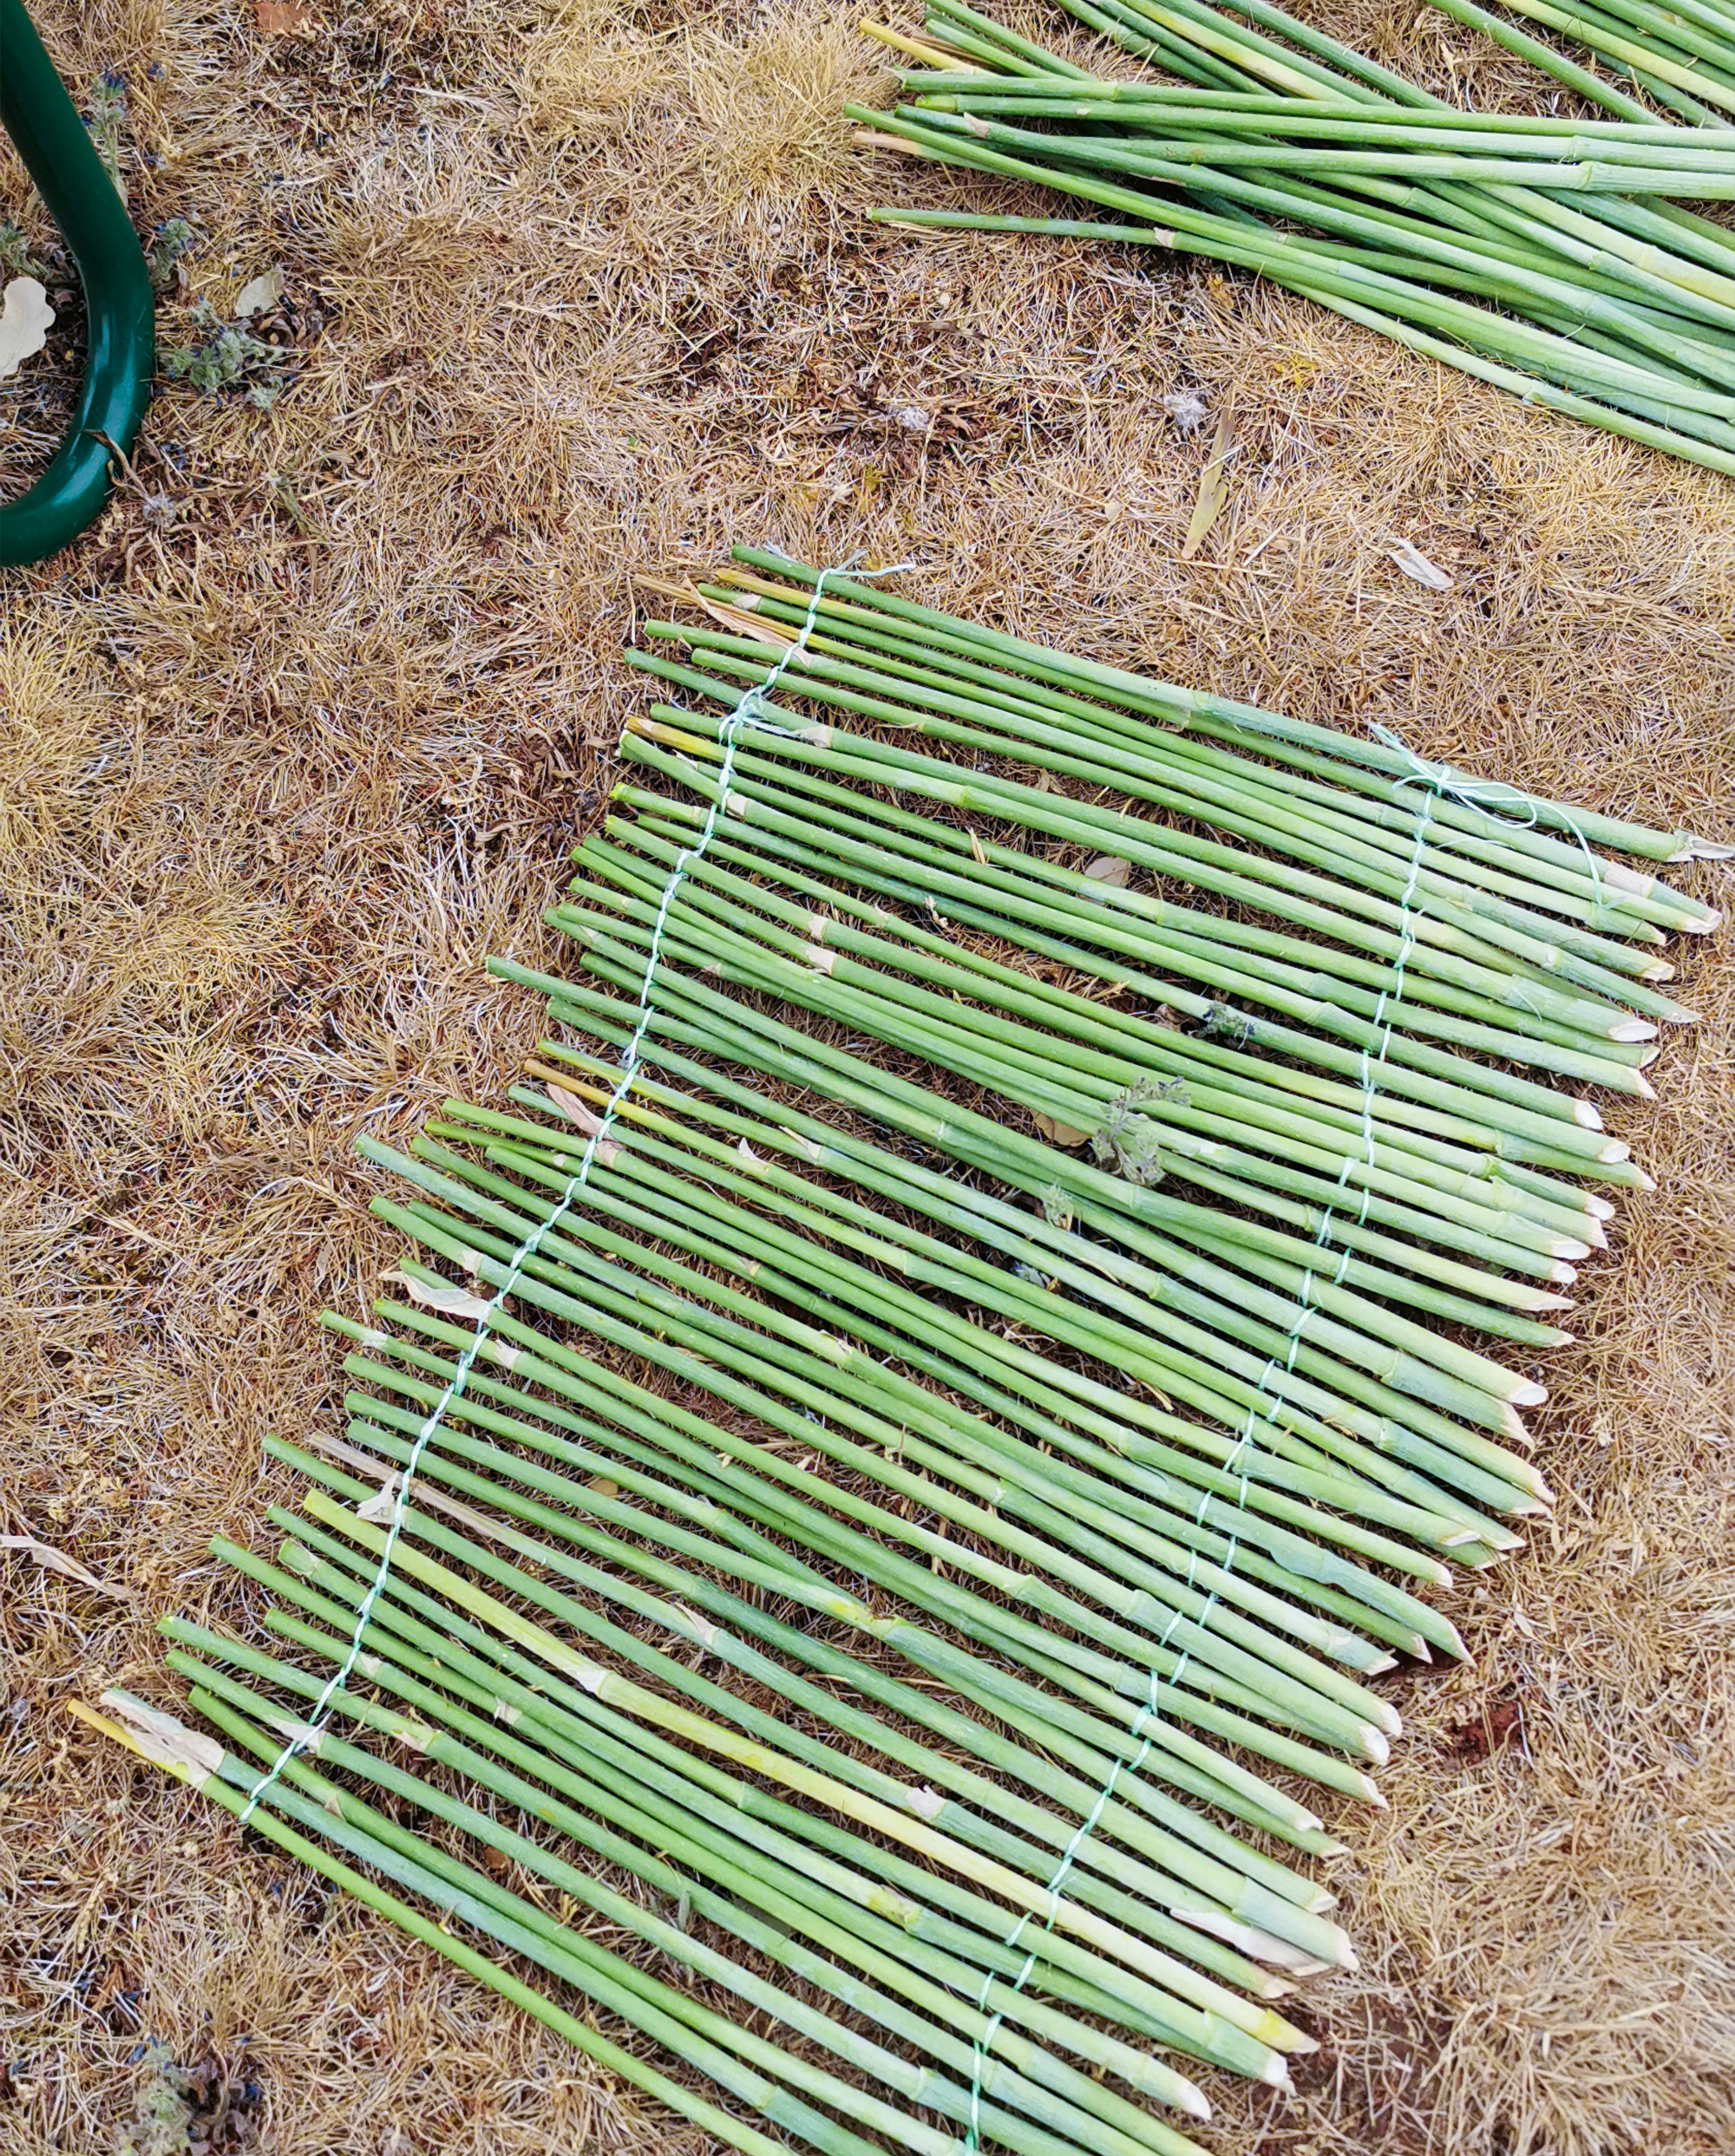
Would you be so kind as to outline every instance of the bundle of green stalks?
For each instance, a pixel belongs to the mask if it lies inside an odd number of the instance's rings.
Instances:
[[[957,0],[932,0],[922,39],[874,31],[915,62],[902,76],[908,100],[890,114],[850,107],[868,145],[1057,190],[1110,215],[1045,218],[894,206],[874,212],[887,223],[1071,235],[1146,244],[1250,270],[1444,362],[1596,426],[1728,473],[1735,470],[1735,234],[1686,205],[1730,198],[1735,142],[1730,127],[1669,123],[1469,0],[1437,0],[1457,19],[1483,28],[1622,115],[1593,121],[1464,113],[1260,0],[1060,0],[1067,13],[1158,71],[1136,83],[1099,77]],[[1697,120],[1735,88],[1712,64],[1732,16],[1718,4],[1664,18],[1629,0],[1590,14],[1527,0],[1520,10],[1555,29],[1642,15],[1659,43],[1645,87],[1691,77]]]
[[[449,1101],[407,1152],[360,1141],[391,1181],[372,1206],[409,1248],[368,1323],[327,1314],[347,1346],[344,1431],[268,1448],[310,1485],[271,1556],[219,1540],[213,1554],[262,1593],[275,1652],[178,1619],[165,1626],[200,1728],[117,1693],[87,1716],[730,2148],[1187,2156],[1208,2068],[1282,2086],[1310,2040],[1281,2008],[1297,1979],[1355,1962],[1311,1861],[1339,1852],[1326,1811],[1371,1804],[1400,1719],[1377,1684],[1395,1661],[1464,1653],[1427,1591],[1506,1557],[1550,1499],[1524,1428],[1578,1264],[1605,1244],[1615,1193],[1647,1180],[1579,1086],[1642,1093],[1658,1027],[1691,1016],[1666,994],[1662,939],[1717,918],[1643,866],[1720,850],[1483,782],[1349,737],[1070,657],[769,555],[747,552],[635,662],[689,697],[633,722],[612,814],[577,851],[580,876],[550,914],[589,977],[493,968],[547,997],[556,1028],[503,1108]]]
[[[1714,0],[1681,0],[1666,9],[1644,4],[1644,0],[1595,0],[1594,5],[1562,8],[1548,0],[1502,0],[1508,16],[1496,16],[1470,0],[1433,0],[1433,3],[1467,26],[1479,29],[1590,102],[1640,126],[1649,123],[1658,105],[1712,130],[1720,130],[1735,109],[1735,11]],[[1507,18],[1514,15],[1584,48],[1602,61],[1616,77],[1646,92],[1649,105],[1562,56],[1555,46],[1525,34]]]

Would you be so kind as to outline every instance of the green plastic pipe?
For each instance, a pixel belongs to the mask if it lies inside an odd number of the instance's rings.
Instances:
[[[129,451],[146,408],[154,357],[154,297],[144,255],[121,201],[20,0],[0,0],[0,120],[75,258],[86,297],[88,336],[88,364],[76,408],[63,441],[44,473],[24,495],[0,506],[0,565],[41,561],[69,544],[96,517],[108,496],[112,457]]]

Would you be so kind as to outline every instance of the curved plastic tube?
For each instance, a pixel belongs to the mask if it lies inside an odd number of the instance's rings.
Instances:
[[[10,137],[75,259],[86,297],[89,354],[79,402],[65,439],[41,479],[23,497],[0,506],[0,565],[41,560],[69,543],[96,516],[108,496],[112,452],[130,450],[147,401],[154,354],[153,294],[143,253],[122,203],[20,0],[0,0],[0,125]]]

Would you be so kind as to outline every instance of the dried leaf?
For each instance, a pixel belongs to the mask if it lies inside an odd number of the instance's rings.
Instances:
[[[1427,589],[1438,593],[1453,588],[1453,578],[1429,559],[1408,539],[1400,539],[1388,550],[1390,557],[1403,574]]]
[[[415,1301],[443,1315],[462,1316],[478,1323],[487,1314],[489,1305],[486,1300],[468,1290],[452,1284],[432,1284],[396,1271],[386,1275],[386,1280],[403,1285]]]
[[[1121,857],[1105,854],[1097,857],[1086,865],[1084,873],[1086,877],[1117,888],[1125,888],[1129,883],[1131,870],[1129,861]]]
[[[1522,1708],[1520,1700],[1513,1698],[1489,1704],[1454,1728],[1450,1733],[1453,1749],[1463,1758],[1479,1761],[1511,1744],[1523,1747],[1524,1736]]]
[[[383,1526],[389,1526],[397,1502],[400,1479],[394,1473],[372,1497],[357,1506],[357,1518],[368,1524]]]
[[[256,29],[265,36],[307,34],[316,27],[316,18],[304,0],[253,0],[253,14]]]
[[[988,856],[978,836],[973,830],[967,833],[972,858],[978,865],[987,866]]]
[[[42,350],[56,317],[42,284],[31,277],[20,277],[9,281],[4,289],[3,305],[0,305],[0,379],[13,374],[26,359]]]
[[[196,1788],[219,1770],[224,1749],[215,1740],[183,1724],[171,1715],[121,1691],[110,1689],[100,1695],[100,1702],[124,1726],[128,1738],[139,1753],[156,1764],[184,1774]]]
[[[1188,388],[1162,395],[1160,402],[1179,431],[1189,438],[1202,428],[1209,415],[1208,406],[1204,397],[1196,389]]]
[[[243,288],[235,301],[234,317],[238,320],[247,320],[275,305],[281,295],[284,282],[281,269],[274,268],[249,281]]]
[[[1211,453],[1201,473],[1197,500],[1181,550],[1181,559],[1188,562],[1194,559],[1219,519],[1229,499],[1224,467],[1234,442],[1234,416],[1232,405],[1226,402],[1220,418]]]
[[[588,1136],[597,1136],[602,1128],[602,1119],[585,1101],[553,1081],[546,1081],[550,1101]],[[613,1137],[601,1136],[597,1143],[595,1159],[603,1168],[612,1166],[621,1149]]]
[[[1084,1144],[1091,1134],[1089,1131],[1076,1128],[1033,1110],[1032,1118],[1038,1129],[1051,1142],[1067,1148],[1075,1148]]]
[[[121,1602],[132,1599],[130,1591],[99,1578],[71,1557],[27,1535],[0,1536],[0,1552],[19,1552],[27,1555],[40,1567],[57,1572],[95,1591]]]

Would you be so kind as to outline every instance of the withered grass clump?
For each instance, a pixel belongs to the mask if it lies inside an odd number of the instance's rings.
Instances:
[[[457,4],[311,7],[304,32],[171,0],[36,10],[69,81],[123,75],[122,172],[141,229],[185,215],[200,238],[162,312],[164,343],[273,262],[285,269],[285,389],[270,412],[166,387],[116,504],[75,555],[6,585],[0,657],[0,1421],[5,1526],[69,1555],[127,1602],[6,1553],[0,1874],[7,2153],[123,2147],[152,2097],[148,2035],[189,2063],[246,2055],[274,2153],[591,2150],[697,2156],[704,2144],[294,1868],[239,1840],[70,1722],[65,1697],[158,1683],[160,1614],[248,1629],[251,1605],[203,1556],[213,1531],[246,1541],[291,1479],[262,1465],[262,1439],[333,1414],[337,1360],[314,1319],[326,1302],[361,1313],[398,1245],[369,1221],[355,1134],[405,1141],[447,1092],[498,1099],[536,1036],[535,1003],[487,986],[487,953],[547,960],[539,913],[612,779],[633,566],[699,567],[746,532],[807,559],[920,560],[934,604],[1305,717],[1392,723],[1419,749],[1650,821],[1719,832],[1735,821],[1728,711],[1735,530],[1726,484],[1526,409],[1260,287],[1106,250],[966,235],[915,245],[864,222],[884,180],[848,154],[838,94],[884,95],[842,19],[808,8],[561,18]],[[1213,2084],[1215,2146],[1237,2156],[1620,2156],[1722,2152],[1735,2114],[1735,1749],[1731,1741],[1732,970],[1722,945],[1693,952],[1680,986],[1704,1023],[1666,1045],[1655,1105],[1604,1104],[1658,1183],[1581,1286],[1580,1345],[1551,1356],[1538,1454],[1562,1498],[1555,1527],[1451,1610],[1476,1659],[1405,1689],[1406,1743],[1336,1876],[1365,1964],[1310,1993],[1321,2049],[1287,2100]],[[1535,82],[1463,32],[1335,6],[1322,21],[1430,85],[1522,109]],[[1190,565],[1177,557],[1225,404],[1236,413],[1226,511]],[[1432,594],[1391,559],[1406,539],[1455,579]],[[49,238],[7,163],[0,214]]]

